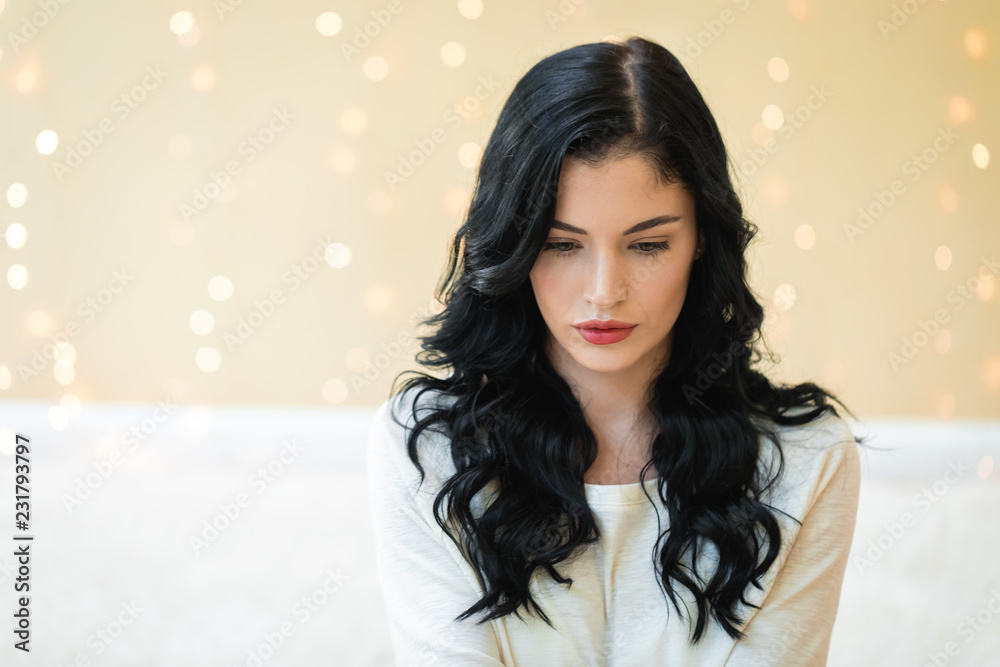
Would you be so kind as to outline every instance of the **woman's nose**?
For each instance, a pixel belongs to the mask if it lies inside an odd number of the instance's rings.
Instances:
[[[586,298],[597,306],[603,308],[607,308],[621,301],[626,297],[628,290],[628,285],[625,262],[612,253],[599,253],[592,265],[587,269],[590,273]]]

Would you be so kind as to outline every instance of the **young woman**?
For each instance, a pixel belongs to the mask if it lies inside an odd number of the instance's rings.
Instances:
[[[421,365],[449,372],[444,378],[418,372],[378,408],[368,445],[368,471],[377,563],[398,665],[612,666],[825,665],[856,518],[860,477],[859,442],[830,402],[838,399],[813,383],[777,386],[756,370],[764,311],[748,285],[745,252],[757,229],[746,218],[729,176],[725,145],[706,103],[676,57],[655,42],[633,39],[576,46],[547,57],[525,74],[506,101],[484,153],[467,219],[456,235],[445,281],[438,295],[445,309],[424,322],[436,330],[422,339]]]

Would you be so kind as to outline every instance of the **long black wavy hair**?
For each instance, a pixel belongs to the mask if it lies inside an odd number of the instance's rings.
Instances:
[[[731,638],[742,639],[738,609],[749,584],[756,586],[780,553],[781,531],[770,506],[760,496],[782,475],[783,456],[773,479],[759,479],[757,464],[762,434],[779,444],[771,423],[800,426],[836,409],[826,399],[843,403],[816,384],[776,385],[751,367],[761,360],[763,309],[748,286],[745,250],[758,229],[746,219],[729,175],[729,162],[722,136],[703,97],[677,58],[657,43],[635,36],[624,41],[583,44],[555,53],[538,62],[519,80],[503,107],[482,157],[468,213],[454,240],[446,275],[436,294],[444,309],[421,322],[435,330],[422,338],[417,360],[422,366],[451,372],[443,378],[410,369],[394,378],[392,395],[432,392],[450,399],[428,407],[406,436],[409,456],[425,480],[416,447],[422,431],[438,424],[449,437],[455,474],[445,481],[434,501],[435,518],[475,569],[485,595],[454,620],[460,621],[485,610],[481,623],[519,611],[522,605],[553,625],[529,591],[530,579],[539,567],[561,584],[572,584],[555,567],[600,537],[586,500],[583,476],[597,457],[597,441],[567,381],[555,371],[544,350],[546,329],[528,277],[550,229],[562,162],[567,157],[597,165],[610,158],[637,155],[647,160],[663,183],[680,182],[695,198],[697,227],[705,234],[706,250],[693,267],[684,304],[675,323],[670,358],[652,382],[648,407],[660,427],[641,478],[655,465],[659,498],[669,513],[669,529],[660,535],[653,561],[665,591],[680,615],[673,581],[690,590],[698,605],[692,644],[703,636],[708,609]],[[702,589],[682,557],[710,540],[720,553],[716,573]],[[474,512],[473,499],[493,482],[500,491],[481,513]],[[397,390],[400,376],[415,373]],[[806,408],[798,414],[784,414],[792,407]]]

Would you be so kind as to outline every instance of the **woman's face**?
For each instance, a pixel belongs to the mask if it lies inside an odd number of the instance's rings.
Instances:
[[[652,169],[639,157],[610,160],[596,168],[568,158],[563,162],[556,199],[554,222],[529,277],[537,302],[549,330],[547,349],[563,360],[596,372],[613,372],[644,369],[647,373],[668,359],[672,329],[683,305],[699,239],[693,196],[679,184],[657,185]],[[592,320],[614,320],[634,326],[623,339],[621,333],[596,334],[577,325]]]

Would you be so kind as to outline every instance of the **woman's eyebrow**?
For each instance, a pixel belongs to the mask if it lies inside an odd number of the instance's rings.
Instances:
[[[655,217],[632,226],[621,235],[625,236],[648,230],[648,229],[680,220],[682,216],[674,215],[665,215]],[[550,228],[587,236],[587,232],[583,229],[558,220],[554,220]]]

